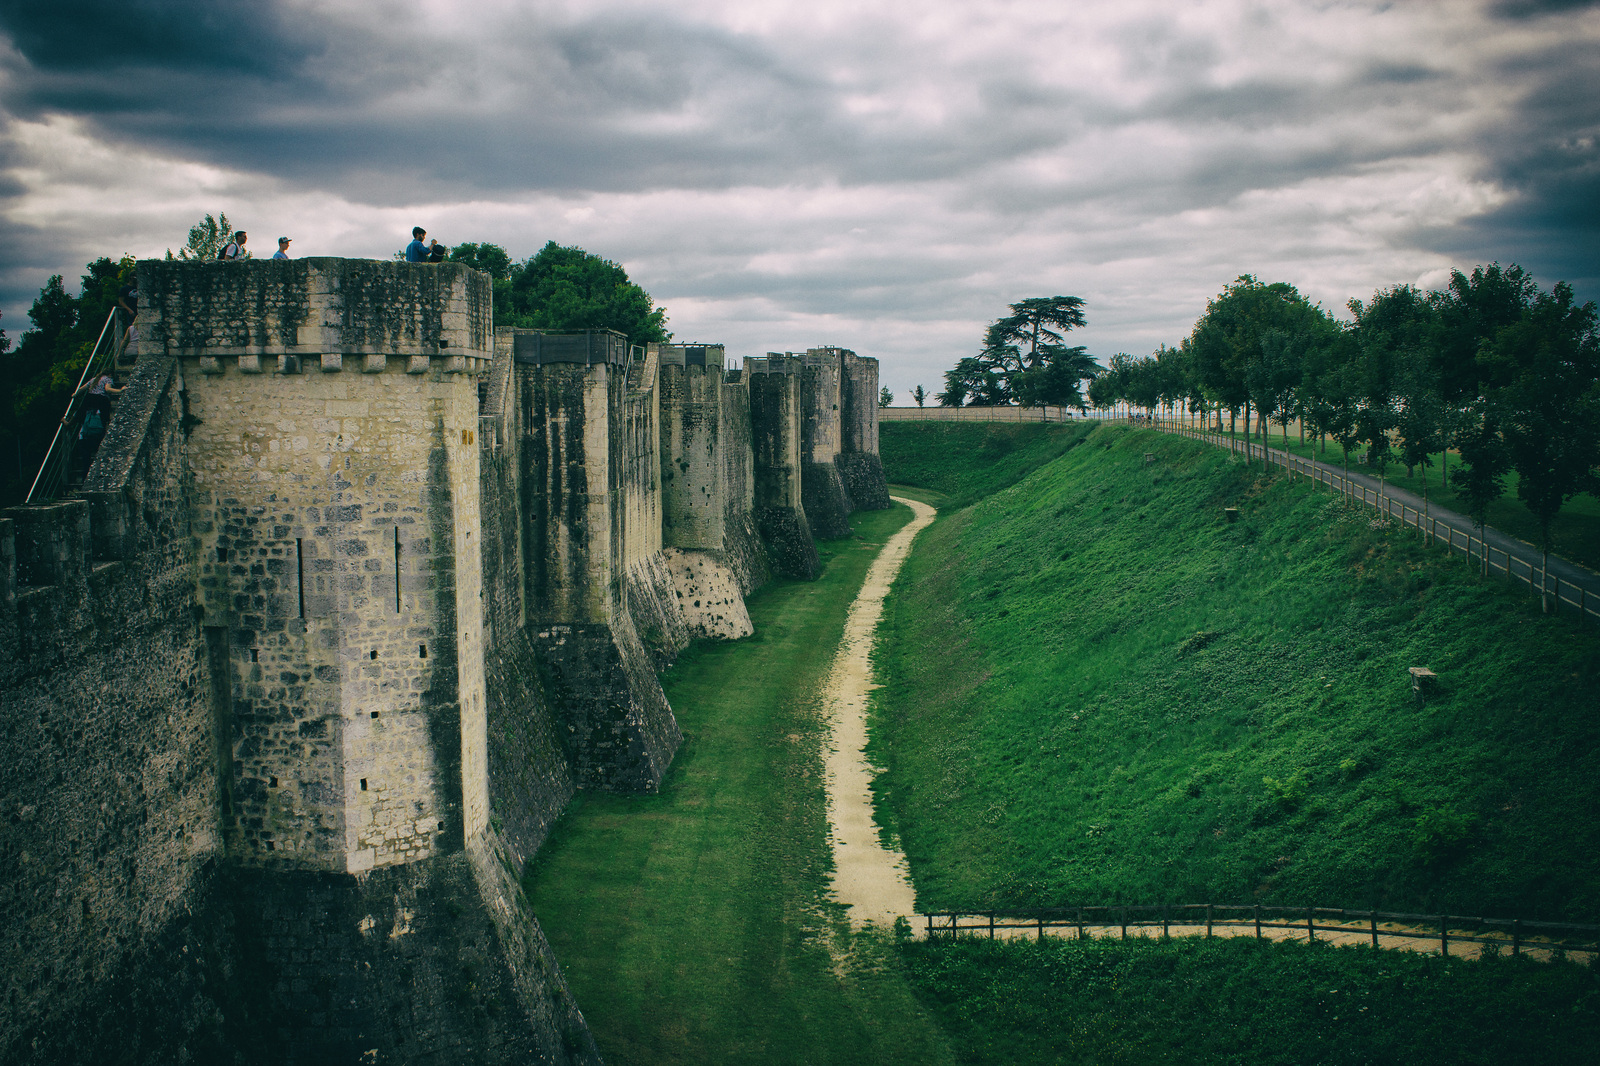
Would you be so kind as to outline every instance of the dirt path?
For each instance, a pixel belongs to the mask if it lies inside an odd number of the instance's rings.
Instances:
[[[884,600],[918,532],[933,521],[935,508],[915,500],[891,497],[912,508],[915,518],[888,540],[868,572],[860,592],[850,608],[843,637],[823,689],[823,707],[831,725],[826,762],[830,830],[835,868],[833,894],[848,907],[852,925],[891,924],[895,917],[916,911],[904,854],[881,846],[870,787],[872,772],[865,758],[867,698],[872,686],[871,655]]]

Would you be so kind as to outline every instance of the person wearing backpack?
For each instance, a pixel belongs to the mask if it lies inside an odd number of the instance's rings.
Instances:
[[[125,390],[115,387],[113,375],[105,373],[98,376],[95,381],[82,387],[79,392],[87,391],[84,400],[85,414],[80,428],[78,456],[81,462],[80,476],[85,477],[104,438],[111,416],[111,400]]]
[[[247,242],[247,234],[243,231],[237,231],[233,236],[232,240],[219,251],[217,258],[222,261],[235,261],[247,258],[244,247]]]

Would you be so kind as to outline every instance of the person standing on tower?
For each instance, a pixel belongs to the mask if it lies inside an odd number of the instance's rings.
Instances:
[[[430,251],[424,241],[426,230],[420,226],[413,229],[413,239],[405,250],[405,261],[415,263],[428,262]]]

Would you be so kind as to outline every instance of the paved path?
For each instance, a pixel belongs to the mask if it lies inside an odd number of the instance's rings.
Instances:
[[[1481,532],[1469,517],[1424,500],[1416,494],[1354,469],[1347,474],[1341,466],[1296,455],[1271,447],[1266,452],[1271,462],[1301,475],[1313,477],[1451,545],[1453,549],[1481,559],[1483,551],[1480,545],[1486,542],[1490,572],[1521,581],[1536,590],[1539,586],[1542,562],[1538,548],[1488,526]],[[1551,595],[1560,597],[1562,607],[1581,611],[1588,617],[1600,619],[1600,575],[1555,555],[1549,556],[1546,586]],[[1245,442],[1187,428],[1157,423],[1154,428],[1244,454]],[[1262,446],[1251,442],[1248,454],[1257,461],[1262,457]]]
[[[826,764],[829,821],[835,869],[832,893],[847,905],[852,925],[891,925],[896,917],[915,910],[915,900],[903,853],[882,846],[871,793],[872,770],[865,757],[867,704],[872,684],[871,656],[886,596],[917,534],[933,521],[936,509],[918,501],[892,496],[912,509],[916,517],[887,541],[869,570],[847,618],[844,634],[823,690],[824,710],[831,724]]]

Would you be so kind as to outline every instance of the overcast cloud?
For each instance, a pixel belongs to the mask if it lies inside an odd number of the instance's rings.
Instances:
[[[225,211],[264,255],[282,233],[298,255],[388,256],[419,223],[442,241],[494,240],[521,259],[552,238],[618,260],[667,310],[678,338],[727,343],[734,356],[834,343],[882,358],[884,381],[902,397],[975,349],[984,326],[1020,297],[1069,293],[1086,299],[1090,325],[1077,336],[1100,358],[1179,341],[1215,292],[1242,272],[1293,283],[1331,309],[1395,282],[1438,286],[1450,270],[1499,259],[1600,298],[1600,6],[1588,0],[1320,0],[784,2],[309,2],[305,0],[0,0],[0,322],[15,339],[33,296],[53,272],[75,279],[96,255],[160,256],[205,212]]]

